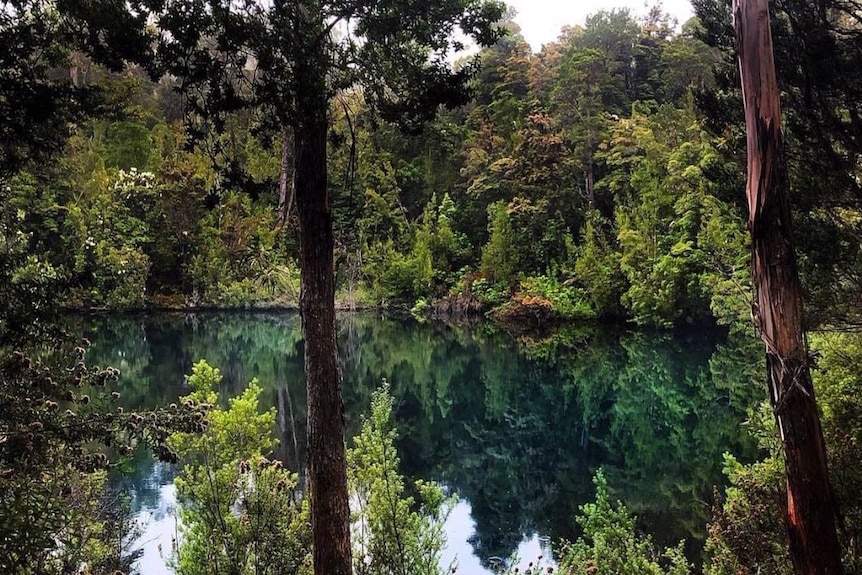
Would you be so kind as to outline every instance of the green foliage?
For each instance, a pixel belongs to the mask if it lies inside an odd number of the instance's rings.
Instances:
[[[418,480],[410,489],[416,493],[416,498],[408,494],[404,479],[398,469],[400,462],[395,446],[397,433],[392,424],[393,399],[387,382],[383,385],[373,393],[369,415],[363,420],[362,429],[348,453],[348,469],[351,490],[357,507],[353,516],[354,571],[361,575],[426,575],[447,573],[451,570],[440,566],[440,554],[445,543],[443,524],[453,503],[452,498],[447,498],[439,485]]]
[[[429,306],[427,300],[420,298],[414,305],[410,310],[411,315],[415,318],[420,321],[425,321],[425,314],[428,310]]]
[[[519,268],[517,246],[512,227],[508,206],[503,202],[496,202],[488,207],[489,230],[490,238],[482,251],[482,272],[492,281],[508,287],[515,283]]]
[[[625,287],[624,279],[620,268],[619,255],[610,239],[606,238],[608,223],[603,221],[596,211],[589,215],[583,231],[582,243],[574,269],[578,279],[582,283],[596,313],[600,316],[614,316],[619,314],[620,299]]]
[[[708,559],[705,571],[708,575],[725,575],[745,573],[775,575],[792,571],[784,522],[781,514],[786,504],[784,465],[781,458],[773,455],[763,461],[747,465],[740,464],[733,456],[725,455],[725,471],[731,483],[725,492],[725,499],[717,510],[709,528],[709,537],[704,550]],[[765,411],[769,416],[769,406],[764,406]]]
[[[189,263],[189,274],[197,304],[212,304],[227,307],[248,307],[253,303],[278,296],[290,302],[298,301],[298,269],[280,253],[274,212],[259,205],[255,205],[249,197],[235,193],[229,193],[220,204],[201,219],[198,245]]]
[[[470,292],[477,297],[482,304],[487,307],[494,307],[500,305],[504,300],[504,291],[500,288],[498,284],[494,284],[490,282],[485,278],[479,278],[470,283]]]
[[[17,181],[10,182],[0,179],[0,349],[10,344],[18,344],[29,339],[45,325],[45,320],[50,318],[55,310],[49,304],[52,295],[61,285],[61,273],[40,248],[39,234],[27,223],[35,215],[51,233],[55,230],[56,221],[48,216],[41,200],[45,200],[50,204],[54,198],[47,194],[35,194],[33,187],[22,194]],[[49,198],[38,197],[45,195]]]
[[[151,240],[146,249],[151,265],[147,283],[152,294],[187,294],[195,288],[192,262],[203,241],[201,229],[205,214],[205,197],[208,185],[206,181],[207,173],[195,165],[195,157],[190,155],[172,155],[164,160],[157,175],[155,205],[148,215]],[[172,140],[169,145],[180,144]]]
[[[521,299],[532,298],[539,298],[547,300],[551,306],[551,311],[554,316],[565,320],[594,319],[596,314],[588,302],[581,289],[564,285],[554,278],[545,276],[524,278],[520,283],[516,297]]]
[[[601,10],[534,54],[510,21],[511,34],[480,51],[476,64],[451,72],[439,57],[453,41],[444,34],[461,23],[485,42],[496,39],[485,26],[499,7],[474,0],[450,0],[434,9],[440,28],[400,27],[376,8],[361,13],[367,45],[332,37],[320,50],[331,57],[310,69],[331,68],[321,96],[332,118],[328,182],[332,191],[340,290],[351,302],[400,304],[464,293],[462,269],[475,270],[492,284],[488,303],[513,297],[519,278],[543,276],[579,287],[597,316],[662,327],[711,320],[738,329],[748,315],[747,234],[738,190],[745,177],[736,159],[744,146],[737,100],[729,83],[735,64],[724,9],[712,0],[697,0],[699,16],[678,31],[658,8],[639,21],[627,10]],[[29,0],[7,16],[8,69],[22,71],[2,88],[3,141],[0,152],[5,197],[24,213],[19,228],[32,258],[20,271],[58,281],[57,294],[68,307],[139,308],[152,303],[236,307],[297,303],[296,226],[291,213],[283,222],[276,203],[284,132],[303,115],[280,102],[300,102],[295,80],[280,73],[293,57],[276,50],[282,32],[301,44],[321,21],[317,14],[297,30],[293,4],[249,13],[228,6],[221,19],[158,2],[142,2],[139,15],[104,0],[58,7],[54,13]],[[859,277],[859,189],[853,155],[859,144],[849,138],[854,85],[852,40],[859,33],[842,21],[829,30],[808,6],[776,7],[775,40],[787,100],[788,146],[807,152],[791,155],[789,176],[795,189],[802,272],[815,320],[852,318]],[[472,71],[475,101],[444,112],[422,132],[406,132],[438,109],[428,101],[464,104],[463,82]],[[159,44],[158,63],[149,62],[146,11],[164,15]],[[844,73],[814,76],[802,72],[826,57],[841,62]],[[186,60],[175,58],[183,37],[205,72],[187,75]],[[374,47],[385,38],[411,46],[395,60]],[[132,41],[113,46],[118,21]],[[233,51],[233,32],[246,33],[242,52]],[[224,38],[212,51],[191,39]],[[53,69],[69,69],[73,82],[59,81]],[[818,112],[809,92],[832,104]],[[795,34],[787,26],[795,17],[807,23]],[[143,71],[176,75],[150,82]],[[180,122],[184,109],[192,131],[187,138]],[[843,11],[847,2],[837,0],[828,5]],[[355,61],[365,74],[341,65]],[[363,84],[362,97],[346,88]],[[408,18],[413,8],[405,6],[398,18]],[[263,55],[246,62],[245,52]]]
[[[175,461],[176,457],[165,443],[169,434],[180,429],[193,434],[201,428],[194,410],[174,405],[156,410],[127,412],[116,406],[120,393],[114,390],[120,372],[113,368],[88,367],[84,362],[86,350],[82,347],[71,349],[60,340],[44,340],[42,335],[33,334],[44,343],[38,355],[0,347],[0,431],[4,437],[0,447],[0,521],[4,527],[0,540],[0,567],[4,572],[17,574],[70,573],[84,563],[90,565],[94,573],[106,573],[127,563],[129,524],[121,513],[122,506],[106,488],[104,475],[98,474],[117,463],[110,458],[128,456],[137,445],[147,445],[164,461]]]
[[[749,264],[750,236],[743,227],[742,220],[731,207],[718,201],[714,197],[708,196],[704,198],[703,222],[698,234],[697,245],[702,250],[704,267],[700,275],[700,282],[709,294],[712,314],[718,324],[727,325],[736,330],[741,330],[749,326],[750,318],[750,303],[753,298],[749,277]]]
[[[451,285],[458,274],[456,266],[465,258],[464,239],[453,231],[450,219],[457,209],[447,193],[439,204],[434,195],[424,209],[420,220],[414,227],[412,241],[406,235],[402,241],[412,244],[409,252],[403,254],[397,250],[393,239],[388,239],[384,242],[376,241],[369,247],[369,263],[366,267],[371,282],[375,287],[377,301],[391,300],[402,302],[411,302],[442,292],[446,286]]]
[[[200,434],[179,433],[171,436],[168,441],[184,466],[176,482],[181,508],[182,529],[176,566],[179,574],[186,575],[222,573],[231,575],[246,574],[310,573],[310,528],[307,505],[299,500],[296,490],[296,475],[283,470],[280,463],[266,459],[277,442],[274,437],[275,409],[259,413],[260,386],[252,380],[240,396],[230,399],[227,408],[220,407],[216,388],[221,382],[221,373],[203,360],[194,365],[188,380],[194,392],[182,398],[183,403],[207,408],[205,431]]]
[[[73,261],[68,263],[71,272],[79,285],[70,291],[69,297],[73,305],[109,307],[116,309],[143,307],[151,260],[146,252],[152,240],[148,219],[153,215],[157,196],[154,174],[133,169],[128,172],[120,171],[107,182],[107,188],[93,190],[93,195],[84,195],[68,204],[62,232],[75,247]]]
[[[733,297],[745,296],[745,290],[732,290],[739,281],[744,282],[745,236],[740,220],[733,218],[733,210],[716,199],[720,187],[705,176],[723,164],[712,140],[708,138],[690,111],[664,105],[648,116],[636,113],[629,119],[619,121],[612,131],[610,145],[601,154],[613,171],[600,182],[619,198],[615,213],[620,269],[628,282],[621,300],[638,324],[666,326],[679,322],[691,322],[713,315],[725,323],[739,318],[739,305],[732,306]]]
[[[784,476],[784,466],[771,408],[765,401],[759,409],[750,415],[748,429],[768,456],[760,461],[744,465],[731,456],[725,456],[725,472],[731,484],[726,490],[724,498],[715,509],[706,547],[707,562],[705,572],[709,575],[784,574],[792,570],[783,516],[787,503]],[[862,528],[862,509],[858,495],[862,472],[862,445],[859,434],[862,427],[856,389],[862,380],[859,366],[862,359],[862,337],[857,333],[828,333],[815,335],[812,339],[813,346],[821,356],[820,369],[813,373],[818,402],[823,411],[822,424],[828,459],[830,479],[836,504],[841,511],[843,523],[839,533],[845,573],[862,573],[862,558],[855,543]]]
[[[708,137],[694,111],[694,94],[716,86],[709,68],[719,55],[696,37],[704,31],[691,22],[677,34],[658,8],[639,21],[626,10],[602,10],[535,54],[511,24],[512,35],[500,39],[486,27],[500,6],[476,0],[450,0],[417,19],[440,18],[440,27],[398,26],[376,7],[362,12],[357,34],[370,41],[355,44],[334,36],[318,47],[325,58],[308,69],[330,69],[317,97],[331,120],[328,164],[336,243],[337,289],[348,304],[405,304],[467,294],[464,270],[473,270],[492,287],[474,293],[489,306],[516,296],[520,278],[540,277],[581,290],[594,315],[661,327],[710,319],[736,326],[747,313],[746,236],[736,199],[741,170],[726,152],[728,139]],[[298,303],[296,219],[279,211],[277,195],[284,151],[288,181],[295,159],[288,135],[305,116],[292,106],[313,92],[307,85],[299,95],[293,76],[281,74],[302,51],[281,52],[282,33],[299,45],[316,37],[309,31],[323,22],[315,12],[301,27],[293,4],[247,13],[231,5],[210,18],[205,10],[178,11],[177,5],[146,1],[135,16],[100,0],[81,7],[62,6],[58,30],[36,26],[33,31],[56,42],[52,59],[61,59],[65,49],[82,42],[88,48],[72,57],[76,91],[52,94],[60,101],[85,103],[85,85],[98,94],[103,114],[74,123],[61,163],[23,175],[20,161],[45,147],[17,132],[10,139],[24,147],[6,146],[16,200],[24,209],[33,267],[69,281],[59,294],[69,307],[139,308],[147,305],[247,307]],[[68,39],[54,33],[102,10],[131,25],[148,12],[162,16],[156,64],[136,52],[153,43],[135,42],[117,59],[114,46],[91,46],[76,34]],[[496,43],[480,52],[476,64],[450,71],[441,56],[454,40],[444,35],[461,22],[469,34]],[[137,66],[115,74],[98,63],[119,61],[140,61],[146,71],[175,74],[151,83]],[[856,225],[851,213],[814,212],[823,228]],[[391,58],[376,48],[382,40],[407,44],[403,58]],[[433,103],[466,104],[444,112],[421,133],[413,129],[439,109]],[[66,131],[43,118],[45,142],[61,142]],[[176,50],[188,44],[203,71],[195,75]],[[472,71],[475,102],[465,103],[464,82]],[[28,26],[14,19],[10,34],[24,34]],[[98,21],[106,42],[112,37],[110,22]],[[195,40],[223,38],[211,51]],[[236,33],[244,34],[243,50],[234,50]],[[404,4],[398,18],[409,18],[414,8]],[[843,235],[842,254],[856,245]],[[804,266],[825,274],[828,266]],[[346,88],[362,84],[361,96]],[[363,73],[341,64],[354,61]],[[571,308],[563,317],[585,315]]]
[[[432,280],[434,272],[432,250],[432,243],[434,236],[433,206],[429,206],[426,210],[422,223],[416,233],[411,259],[413,263],[415,271],[414,282],[414,288],[417,294],[429,293],[432,286]]]
[[[225,408],[218,406],[219,397],[215,390],[221,381],[221,372],[202,361],[194,365],[189,381],[194,391],[181,400],[187,404],[207,407],[206,430],[201,434],[173,434],[168,440],[184,467],[176,482],[181,502],[182,531],[176,565],[179,573],[306,573],[310,568],[310,534],[307,505],[296,491],[296,476],[282,469],[280,463],[264,458],[276,444],[273,434],[275,409],[259,412],[260,387],[254,381]],[[439,555],[444,544],[443,523],[452,503],[438,485],[419,481],[409,488],[417,497],[408,496],[407,485],[398,469],[399,459],[395,448],[396,432],[392,425],[392,398],[387,384],[372,395],[371,410],[349,454],[349,481],[356,503],[353,543],[356,549],[356,569],[358,573],[439,573]]]
[[[3,520],[4,536],[9,541],[1,546],[4,556],[0,563],[6,572],[16,574],[63,575],[79,573],[82,567],[92,574],[107,575],[118,570],[131,573],[137,554],[132,547],[139,532],[128,512],[128,502],[107,487],[107,474],[103,471],[85,473],[68,468],[42,477],[46,484],[26,486],[4,483],[4,500],[0,505],[0,516]]]
[[[795,240],[801,279],[806,293],[806,319],[812,326],[840,322],[857,323],[859,283],[859,222],[857,218],[862,188],[855,160],[861,145],[846,129],[853,125],[860,86],[860,53],[854,49],[862,36],[862,30],[848,15],[854,13],[852,3],[846,0],[828,0],[819,5],[796,3],[770,5],[770,22],[777,77],[780,91],[789,189],[793,190],[791,204]],[[738,157],[746,150],[743,110],[739,105],[738,65],[729,5],[719,0],[694,0],[693,5],[700,24],[695,34],[716,54],[715,89],[704,92],[697,100],[699,110],[711,132],[723,139],[722,154],[727,159]],[[725,172],[727,179],[742,184],[736,171]],[[826,61],[836,63],[826,71],[821,64]]]
[[[858,405],[859,387],[862,383],[862,334],[856,332],[820,334],[812,337],[811,346],[823,356],[819,364],[820,370],[814,373],[818,404],[822,406],[822,422],[829,460],[830,479],[837,507],[841,512],[844,527],[838,532],[844,551],[843,563],[846,573],[862,574],[862,554],[855,543],[862,533],[862,504],[858,496],[862,478],[862,413]]]
[[[123,501],[107,488],[104,472],[140,445],[148,445],[163,461],[175,461],[175,456],[165,444],[167,436],[178,429],[190,432],[200,429],[194,413],[176,405],[149,411],[126,411],[117,406],[119,370],[86,365],[87,341],[79,346],[55,325],[60,295],[68,289],[77,265],[87,265],[79,251],[95,248],[97,242],[77,243],[70,233],[81,210],[74,210],[75,197],[47,166],[30,165],[34,173],[22,172],[9,176],[10,164],[44,152],[45,142],[23,142],[18,135],[14,141],[4,141],[0,159],[0,335],[0,493],[0,525],[0,571],[16,575],[49,574],[129,572],[135,558],[128,545],[134,532]],[[128,244],[100,229],[102,255],[122,275],[110,291],[123,304],[138,293],[141,277],[136,272],[146,265],[134,248],[139,238],[132,229],[122,229],[129,233]],[[41,5],[33,7],[30,24],[11,20],[9,13],[4,14],[3,41],[33,26],[25,43],[57,30],[41,28],[51,20],[61,28],[70,24],[61,11],[47,20]],[[60,134],[45,132],[55,129],[32,116],[32,133],[50,140],[49,149]],[[46,99],[73,94],[56,92],[46,83],[40,98],[24,105],[51,105]],[[47,62],[57,59],[56,46],[49,42],[39,48]],[[5,91],[0,106],[4,115],[15,102],[5,100]],[[63,121],[74,107],[50,115]],[[22,147],[8,156],[8,144]],[[105,203],[103,219],[115,206]],[[11,81],[2,90],[22,88]],[[115,223],[121,226],[135,222],[123,220]],[[131,285],[131,293],[121,290]]]
[[[583,537],[574,543],[565,547],[560,561],[561,573],[575,575],[639,575],[643,574],[658,575],[689,575],[693,569],[684,556],[682,542],[678,547],[659,552],[648,535],[641,535],[636,532],[634,519],[622,504],[611,502],[607,481],[603,472],[599,469],[594,478],[596,493],[595,503],[583,504],[578,520],[584,532]]]
[[[0,89],[0,178],[4,178],[25,168],[54,157],[76,124],[88,117],[110,109],[113,95],[103,86],[89,85],[85,80],[88,64],[95,62],[115,71],[121,69],[128,56],[148,45],[144,27],[145,19],[112,2],[73,3],[68,5],[47,5],[35,0],[18,0],[3,13],[1,39],[5,48],[0,59],[0,69],[5,71],[9,79]],[[87,61],[83,54],[89,54],[93,60]]]
[[[149,168],[152,160],[153,144],[149,131],[143,123],[134,121],[112,122],[108,129],[105,142],[106,154],[105,160],[107,166],[125,170],[135,169],[143,171]]]
[[[375,299],[379,302],[393,301],[398,302],[413,302],[420,298],[429,295],[433,273],[428,246],[424,238],[418,237],[414,245],[415,249],[412,253],[405,255],[398,252],[391,241],[373,246],[373,254],[370,258],[369,269],[374,288]]]

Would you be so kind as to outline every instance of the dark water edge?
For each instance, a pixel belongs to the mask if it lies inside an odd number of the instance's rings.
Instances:
[[[699,558],[714,485],[722,485],[721,455],[725,450],[747,459],[755,454],[740,428],[746,409],[760,399],[758,346],[752,341],[729,341],[725,332],[708,329],[647,332],[606,325],[563,326],[545,333],[512,334],[486,321],[475,324],[427,324],[366,313],[339,315],[339,341],[348,437],[355,436],[372,392],[384,377],[392,383],[403,473],[409,477],[439,481],[460,496],[463,505],[456,509],[459,557],[472,553],[476,569],[489,566],[493,557],[509,557],[526,540],[538,552],[551,541],[578,537],[574,519],[579,506],[593,499],[592,474],[602,466],[615,496],[639,516],[639,526],[667,546],[685,537],[690,557]],[[293,313],[231,313],[90,315],[69,319],[77,331],[93,341],[89,361],[96,365],[113,365],[123,372],[123,400],[128,407],[149,407],[174,401],[186,392],[183,376],[200,357],[221,369],[225,377],[221,392],[227,397],[239,393],[253,376],[264,387],[264,402],[278,409],[279,455],[289,467],[302,472],[305,459],[305,396],[299,316]],[[120,481],[129,490],[137,513],[164,512],[164,487],[170,484],[173,471],[157,467],[146,454],[139,454]]]

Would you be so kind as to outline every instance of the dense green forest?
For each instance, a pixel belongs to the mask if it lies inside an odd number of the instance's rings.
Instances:
[[[329,183],[334,195],[339,299],[345,306],[430,305],[439,310],[497,309],[501,313],[580,318],[626,318],[641,324],[662,326],[711,319],[726,323],[746,312],[747,259],[740,190],[744,177],[732,134],[710,135],[697,105],[697,94],[718,90],[713,71],[724,55],[700,39],[701,25],[694,20],[679,27],[656,7],[642,20],[623,10],[600,11],[582,26],[565,28],[558,41],[533,54],[512,21],[504,23],[511,34],[480,53],[472,104],[442,112],[426,127],[395,125],[370,112],[358,90],[340,94],[331,107]],[[102,93],[101,113],[76,123],[57,163],[32,165],[10,177],[3,191],[7,224],[24,234],[33,272],[61,279],[60,304],[73,308],[127,309],[148,306],[250,306],[260,303],[295,305],[298,299],[297,243],[290,188],[279,179],[293,168],[289,139],[267,126],[266,110],[247,109],[204,119],[177,93],[181,79],[165,77],[155,82],[136,66],[113,73],[74,53],[68,69],[54,71]],[[198,130],[192,140],[185,129],[191,121]]]
[[[400,305],[444,313],[496,309],[499,314],[564,319],[621,318],[652,327],[711,320],[726,324],[748,316],[747,243],[744,222],[741,108],[733,106],[732,54],[715,32],[695,19],[678,26],[657,7],[640,19],[623,10],[600,11],[533,54],[512,20],[503,22],[510,34],[479,54],[471,104],[441,113],[425,127],[387,122],[368,108],[362,91],[343,92],[331,105],[329,175],[335,210],[338,299],[347,307]],[[59,303],[70,308],[225,307],[298,304],[297,230],[291,186],[293,159],[289,136],[273,131],[264,108],[204,116],[179,93],[181,78],[164,77],[155,82],[134,65],[113,73],[74,53],[68,69],[52,71],[101,94],[100,114],[76,122],[57,162],[29,166],[9,177],[3,190],[6,225],[24,235],[31,271],[62,280]],[[802,97],[788,102],[790,149],[802,262],[813,323],[852,319],[860,286],[856,272],[859,241],[854,178],[840,171],[851,155],[843,140],[826,149],[808,138],[816,111]],[[845,130],[853,120],[815,117],[821,129]],[[814,150],[832,165],[826,175],[808,154]],[[801,41],[787,29],[788,54]]]
[[[14,574],[130,571],[129,523],[103,472],[143,444],[166,462],[185,464],[179,487],[191,543],[177,552],[179,573],[307,573],[311,571],[309,505],[295,497],[296,478],[271,461],[273,412],[259,413],[257,384],[229,403],[216,394],[219,371],[199,363],[189,378],[195,388],[183,401],[140,413],[117,407],[117,369],[86,364],[86,349],[54,324],[58,311],[292,307],[300,306],[300,224],[293,175],[303,167],[292,125],[272,112],[283,85],[260,83],[272,92],[249,91],[288,47],[262,48],[252,57],[218,59],[258,40],[252,36],[231,42],[204,29],[171,37],[192,55],[174,66],[145,60],[146,36],[122,33],[155,25],[143,16],[146,2],[30,2],[0,2],[0,519],[0,568]],[[326,163],[333,213],[337,303],[343,308],[406,308],[417,316],[449,319],[484,314],[522,330],[584,320],[624,322],[649,329],[720,324],[741,338],[752,312],[745,186],[745,130],[730,9],[724,0],[693,0],[697,18],[678,24],[656,5],[640,18],[623,9],[600,10],[535,53],[521,35],[510,10],[490,33],[483,26],[494,10],[471,14],[473,30],[487,46],[452,64],[456,81],[470,78],[467,104],[450,76],[400,77],[398,106],[389,101],[401,61],[368,58],[392,69],[363,71],[391,78],[386,85],[338,77],[325,115]],[[861,424],[857,403],[862,345],[857,334],[837,332],[858,325],[862,288],[862,144],[859,9],[847,0],[773,2],[772,28],[784,116],[791,203],[809,329],[823,370],[817,377],[847,573],[859,573]],[[606,475],[596,474],[597,501],[580,509],[583,538],[560,549],[560,568],[567,573],[786,573],[791,568],[782,524],[782,455],[768,408],[751,412],[745,429],[759,445],[764,459],[747,465],[728,456],[724,464],[731,487],[714,501],[703,565],[692,566],[680,547],[660,551],[610,495]],[[440,522],[448,503],[439,485],[405,485],[394,449],[390,389],[383,384],[348,455],[350,488],[362,498],[373,561],[354,563],[356,573],[439,573]],[[374,13],[357,54],[392,35],[390,16]],[[403,58],[422,67],[438,47],[398,38],[416,50]],[[565,333],[524,341],[531,353],[552,353]],[[268,521],[251,528],[228,502],[244,501]],[[192,64],[201,53],[218,54],[208,71]],[[214,548],[225,565],[206,571]],[[484,3],[451,1],[452,11]],[[348,12],[365,4],[332,2]],[[432,108],[415,91],[434,94]],[[433,44],[433,33],[409,30]],[[354,63],[337,62],[349,77]]]

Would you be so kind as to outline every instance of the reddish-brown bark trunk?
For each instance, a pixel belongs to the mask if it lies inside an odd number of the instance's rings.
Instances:
[[[749,227],[752,239],[752,277],[755,293],[752,316],[766,347],[767,380],[771,400],[783,447],[787,480],[787,507],[784,513],[794,570],[799,575],[838,575],[842,573],[831,490],[828,477],[826,455],[802,327],[802,292],[797,270],[791,230],[788,185],[782,147],[779,95],[775,72],[767,0],[734,0],[733,7],[747,128]]]
[[[305,347],[305,367],[307,382],[308,433],[308,453],[314,571],[315,575],[352,575],[349,523],[349,508],[341,385],[337,362],[333,264],[334,242],[326,163],[327,107],[325,77],[311,65],[298,71],[298,78],[305,91],[300,100],[298,112],[300,120],[295,128],[295,192],[299,219],[302,327]]]

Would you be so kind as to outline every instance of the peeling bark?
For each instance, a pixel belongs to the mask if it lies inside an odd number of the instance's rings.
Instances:
[[[769,393],[784,452],[787,482],[787,503],[784,514],[794,571],[800,575],[840,575],[842,571],[833,500],[827,472],[827,461],[803,331],[802,291],[798,276],[792,237],[787,176],[783,153],[780,104],[774,64],[767,0],[734,0],[733,7],[747,129],[748,178],[746,191],[749,209],[748,225],[752,239],[751,277],[755,290],[752,318],[765,345]]]

